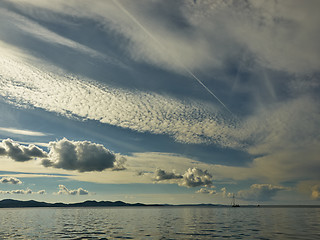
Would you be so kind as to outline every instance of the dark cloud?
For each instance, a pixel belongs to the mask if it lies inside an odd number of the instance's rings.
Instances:
[[[49,142],[49,148],[50,150],[48,159],[44,159],[42,162],[43,166],[47,167],[51,167],[60,168],[68,170],[78,170],[79,172],[96,171],[102,171],[108,168],[113,168],[116,160],[115,154],[110,151],[100,144],[92,143],[88,141],[70,141],[65,138],[56,142]],[[122,159],[119,164],[124,163]],[[123,165],[118,166],[116,167],[123,167]]]
[[[48,147],[50,151],[48,153],[36,146],[31,144],[27,146],[24,146],[9,139],[3,140],[0,144],[0,155],[5,155],[16,161],[22,162],[30,160],[37,157],[42,159],[42,165],[45,167],[50,167],[59,168],[67,170],[78,170],[79,172],[98,171],[102,171],[108,168],[117,171],[126,170],[125,166],[126,158],[122,156],[117,156],[112,152],[100,144],[93,143],[89,141],[70,141],[64,137],[61,141],[50,142]]]
[[[17,184],[21,184],[22,182],[22,181],[14,177],[4,177],[0,179],[0,183],[6,183]]]
[[[63,185],[59,185],[59,189],[58,194],[60,195],[64,194],[69,195],[88,195],[89,193],[88,191],[82,188],[79,188],[75,190],[70,190],[66,187]]]
[[[157,181],[169,180],[176,179],[181,179],[182,177],[182,175],[177,174],[173,172],[166,172],[166,171],[161,169],[157,169],[155,173],[155,177],[154,180]]]
[[[6,153],[6,149],[5,148],[0,146],[0,155],[5,155]]]
[[[0,155],[6,155],[16,161],[21,162],[28,161],[36,157],[42,158],[47,157],[47,153],[38,147],[32,144],[28,145],[27,147],[15,142],[11,139],[4,139],[0,144],[1,144],[0,149]]]
[[[280,186],[276,186],[269,184],[252,184],[249,190],[242,190],[238,192],[237,197],[245,200],[254,201],[268,201],[272,199],[279,191],[288,190],[288,188]]]
[[[164,170],[160,169],[156,169],[154,181],[161,181],[172,180],[178,183],[179,186],[194,187],[202,186],[207,187],[213,186],[212,185],[212,175],[207,172],[197,168],[189,168],[183,175],[177,174],[173,172],[167,172]]]

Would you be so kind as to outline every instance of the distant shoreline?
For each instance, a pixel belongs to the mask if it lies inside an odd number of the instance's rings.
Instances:
[[[56,208],[75,208],[98,207],[199,207],[222,208],[231,208],[231,205],[213,204],[181,204],[177,205],[169,204],[155,204],[131,203],[127,203],[120,201],[110,202],[112,201],[95,201],[93,200],[76,203],[62,203],[60,202],[56,203],[52,203],[42,202],[31,200],[24,201],[9,199],[5,199],[0,201],[0,208],[38,208],[42,207],[51,208],[55,207]],[[320,205],[241,205],[240,208],[320,208]]]

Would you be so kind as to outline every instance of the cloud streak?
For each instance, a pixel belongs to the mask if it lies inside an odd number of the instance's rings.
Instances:
[[[35,192],[30,189],[22,190],[24,189],[20,189],[16,190],[10,190],[6,191],[0,190],[0,194],[4,194],[17,195],[15,194],[22,195],[37,194],[41,195],[46,194],[46,191],[44,190],[40,190],[36,192]]]
[[[8,128],[0,127],[0,131],[8,132],[11,133],[20,135],[33,136],[47,136],[48,134],[40,132],[27,130],[21,129],[12,128]]]

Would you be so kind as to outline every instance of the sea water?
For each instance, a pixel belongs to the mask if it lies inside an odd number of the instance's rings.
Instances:
[[[320,208],[237,208],[183,207],[114,207],[112,208],[38,208],[0,209],[0,239],[193,239],[293,239],[310,240],[320,239]]]

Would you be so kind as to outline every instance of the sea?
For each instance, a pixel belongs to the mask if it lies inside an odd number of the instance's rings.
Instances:
[[[108,239],[209,239],[291,239],[311,240],[320,239],[320,208],[313,208],[267,207],[244,208],[218,207],[100,207],[96,208],[10,208],[0,209],[0,239]]]

